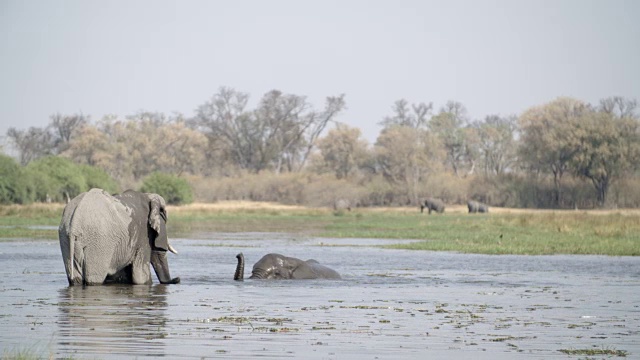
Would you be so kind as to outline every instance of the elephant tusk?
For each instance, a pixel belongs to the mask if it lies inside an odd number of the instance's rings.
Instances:
[[[175,254],[179,254],[178,253],[169,243],[168,247],[168,250],[173,253]]]

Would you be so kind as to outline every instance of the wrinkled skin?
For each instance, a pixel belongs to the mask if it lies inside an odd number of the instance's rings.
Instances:
[[[489,207],[485,204],[475,201],[471,200],[467,203],[468,207],[469,213],[478,213],[476,212],[484,213],[488,213],[489,211]]]
[[[97,285],[108,283],[152,284],[150,265],[152,266],[160,283],[167,284],[175,284],[180,282],[180,278],[171,278],[167,258],[167,250],[176,253],[169,243],[166,228],[167,217],[164,198],[156,194],[138,192],[129,190],[119,195],[112,196],[102,189],[94,189],[76,196],[65,207],[59,229],[59,238],[62,256],[69,285]]]
[[[341,279],[340,275],[334,270],[322,265],[315,260],[308,260],[304,261],[296,258],[283,256],[282,254],[271,253],[262,257],[253,267],[250,279]],[[241,253],[236,256],[238,260],[236,271],[234,276],[234,280],[243,280],[244,274],[244,255]]]
[[[443,201],[439,199],[433,198],[427,198],[424,202],[420,204],[420,209],[422,214],[424,210],[426,208],[427,208],[430,215],[432,211],[434,211],[438,213],[443,213],[445,209],[445,206]]]

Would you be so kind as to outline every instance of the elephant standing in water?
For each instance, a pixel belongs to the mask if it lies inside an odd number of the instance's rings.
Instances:
[[[177,253],[169,243],[166,228],[167,217],[165,200],[157,194],[145,193],[129,190],[119,195],[112,196],[101,189],[92,189],[77,196],[66,205],[59,228],[59,238],[62,255],[69,285],[97,285],[111,282],[137,284],[152,284],[150,265],[152,265],[159,281],[164,284],[175,284],[180,282],[180,278],[171,278],[167,258],[167,251]]]
[[[432,210],[438,213],[443,213],[445,209],[445,206],[443,201],[439,199],[433,198],[428,198],[424,201],[425,202],[420,204],[420,209],[422,214],[425,208],[429,209],[428,210],[428,213],[431,214]]]
[[[308,260],[304,261],[296,258],[283,256],[282,254],[271,253],[262,257],[253,267],[250,279],[341,279],[340,275],[334,270],[322,265],[315,260]],[[240,253],[235,257],[238,259],[236,271],[235,270],[234,280],[243,280],[244,276],[244,255]]]
[[[483,213],[487,213],[489,212],[489,208],[486,204],[471,200],[467,202],[468,208],[468,212],[471,213],[477,213],[475,212]]]

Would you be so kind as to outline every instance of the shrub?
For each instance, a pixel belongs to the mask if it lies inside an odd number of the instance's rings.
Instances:
[[[0,204],[22,203],[26,203],[30,202],[28,197],[27,188],[27,182],[21,168],[14,159],[8,156],[0,154]]]
[[[85,179],[88,189],[95,188],[100,188],[112,194],[118,192],[119,188],[115,180],[108,175],[105,171],[97,167],[86,165],[79,165],[80,170],[82,174]]]
[[[53,156],[47,156],[31,162],[24,168],[31,179],[31,185],[35,200],[43,202],[49,200],[56,202],[63,202],[74,197],[83,192],[88,190],[88,186],[86,180],[77,165],[65,158]]]
[[[168,204],[177,205],[193,203],[193,192],[190,186],[186,180],[174,175],[155,172],[146,177],[140,189],[141,192],[145,192],[156,193],[162,196]]]

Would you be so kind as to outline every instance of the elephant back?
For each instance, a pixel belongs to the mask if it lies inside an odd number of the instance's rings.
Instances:
[[[108,234],[112,237],[128,236],[128,226],[131,221],[130,212],[125,206],[105,191],[101,189],[92,189],[88,192],[82,193],[75,198],[65,207],[61,227],[64,227],[69,235],[86,237],[90,238],[103,236]]]

